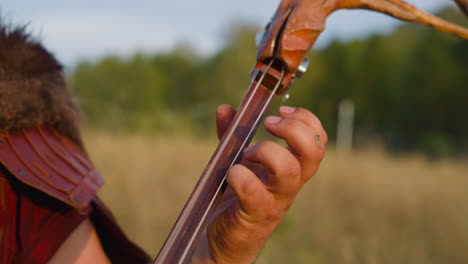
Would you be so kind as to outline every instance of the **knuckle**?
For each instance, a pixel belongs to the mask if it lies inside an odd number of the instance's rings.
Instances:
[[[239,164],[234,164],[231,168],[230,167],[229,174],[234,174],[234,175],[238,173],[241,173],[243,169],[243,166]]]
[[[304,124],[302,121],[292,118],[286,118],[288,130],[286,131],[290,134],[295,134],[299,132],[304,128]]]
[[[301,167],[299,161],[295,160],[297,159],[292,159],[287,165],[285,172],[286,176],[290,177],[294,177],[300,175],[301,171]]]
[[[242,182],[239,186],[241,192],[246,195],[250,195],[256,192],[257,186],[255,181],[247,180]],[[234,164],[229,171],[228,176],[231,177],[236,177],[236,175],[238,175],[248,173],[248,169],[244,166],[239,164]]]
[[[305,160],[314,166],[318,166],[323,159],[324,159],[326,151],[325,148],[325,146],[321,145],[319,145],[315,148],[314,148],[308,156],[308,159],[306,156]]]
[[[299,108],[296,108],[295,113],[301,115],[307,115],[311,113],[306,109],[301,107],[297,107]]]
[[[265,212],[265,218],[269,221],[280,221],[283,217],[287,210],[284,210],[284,209],[277,206],[272,206],[274,207],[268,208]]]
[[[310,111],[304,108],[299,108],[295,111],[299,114],[305,118],[309,119],[313,122],[319,122],[320,124],[320,121],[317,116]]]
[[[305,148],[303,152],[301,157],[305,160],[309,160],[311,162],[321,161],[323,158],[325,154],[325,146],[319,143],[318,144],[315,138],[312,142],[312,140],[308,141],[309,147]]]
[[[318,150],[317,151],[317,158],[320,162],[321,161],[324,159],[326,153],[326,149],[325,146],[319,146]]]
[[[229,169],[228,173],[228,177],[237,177],[235,176],[241,174],[245,173],[245,167],[243,165],[239,164],[235,164]]]
[[[256,182],[252,181],[247,181],[245,182],[244,182],[241,188],[242,192],[247,195],[251,195],[255,193],[257,189],[257,187]]]
[[[318,127],[323,128],[322,122],[320,120],[316,115],[312,114],[311,116],[312,120],[312,122],[316,124],[317,126]]]
[[[310,119],[313,120],[311,121],[317,125],[317,126],[322,127],[322,124],[319,118],[314,114],[310,112]]]
[[[272,153],[277,147],[277,143],[267,140],[269,141],[263,141],[258,144],[258,150],[259,154],[265,155],[266,154]]]
[[[327,133],[324,129],[323,132],[323,136],[322,134],[324,146],[325,145],[328,143],[329,138]]]

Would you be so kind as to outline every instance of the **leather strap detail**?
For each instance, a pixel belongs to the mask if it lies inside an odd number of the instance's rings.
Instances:
[[[100,174],[93,166],[84,152],[70,140],[47,127],[40,127],[36,128],[0,134],[0,161],[18,180],[55,198],[64,202],[69,205],[78,209],[82,209],[86,208],[95,196],[97,191],[102,185],[104,181]]]

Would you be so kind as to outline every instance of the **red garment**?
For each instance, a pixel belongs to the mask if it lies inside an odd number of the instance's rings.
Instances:
[[[27,186],[14,179],[10,176],[6,176],[5,173],[0,172],[0,264],[11,263],[26,263],[30,264],[39,263],[47,263],[63,242],[80,223],[87,218],[91,211],[90,205],[84,210],[80,211]]]
[[[150,263],[149,256],[128,239],[118,225],[110,212],[95,195],[103,181],[100,175],[92,165],[85,153],[71,141],[47,127],[39,127],[20,131],[4,133],[0,133],[0,264],[38,264],[47,263],[67,237],[88,217],[92,221],[105,252],[112,263],[123,263],[142,264]]]

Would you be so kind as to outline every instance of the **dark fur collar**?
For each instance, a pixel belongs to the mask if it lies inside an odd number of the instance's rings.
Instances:
[[[14,28],[6,25],[0,20],[0,133],[30,128],[43,125],[49,125],[72,140],[81,145],[78,129],[79,111],[77,106],[65,84],[61,64],[39,42],[35,40],[26,32],[24,27]]]

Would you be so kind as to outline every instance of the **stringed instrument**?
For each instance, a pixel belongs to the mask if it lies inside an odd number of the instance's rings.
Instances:
[[[249,145],[265,113],[276,95],[286,95],[292,81],[302,75],[306,70],[309,61],[304,57],[325,27],[326,18],[333,12],[339,9],[368,9],[388,14],[399,19],[427,24],[437,29],[468,39],[468,29],[458,26],[422,11],[401,0],[283,0],[265,31],[258,40],[257,62],[251,73],[252,81],[248,90],[238,109],[236,114],[221,140],[166,240],[154,263],[189,263],[199,239],[207,227],[209,219],[220,200],[227,186],[226,177],[228,170],[235,164],[240,162],[243,150]],[[458,4],[466,10],[466,0],[457,0]]]

